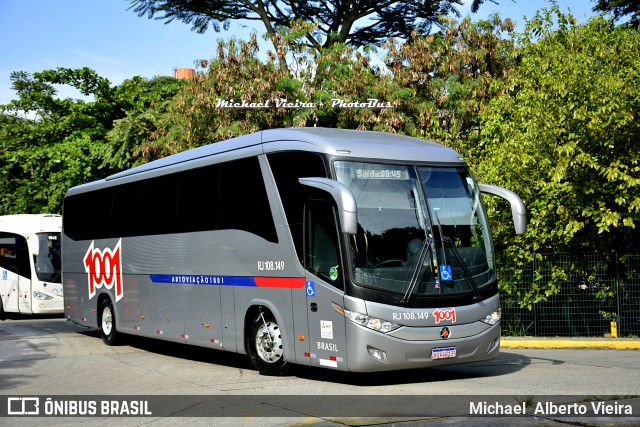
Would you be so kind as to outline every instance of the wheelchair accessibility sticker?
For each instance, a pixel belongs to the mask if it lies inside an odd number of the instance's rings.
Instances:
[[[442,281],[451,281],[453,280],[452,275],[451,266],[449,265],[441,265],[440,268],[440,276]]]
[[[314,297],[315,295],[315,283],[312,281],[307,281],[306,286],[306,295],[309,297]]]

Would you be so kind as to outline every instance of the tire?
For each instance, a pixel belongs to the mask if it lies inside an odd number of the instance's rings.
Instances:
[[[247,345],[248,352],[251,362],[261,375],[283,375],[291,365],[284,360],[284,350],[281,330],[274,317],[269,311],[261,311],[254,319],[250,328]]]
[[[116,345],[120,334],[117,331],[113,306],[109,298],[102,299],[100,314],[100,330],[102,339],[104,343],[111,346]]]
[[[4,320],[5,318],[5,314],[2,301],[0,298],[0,320]]]

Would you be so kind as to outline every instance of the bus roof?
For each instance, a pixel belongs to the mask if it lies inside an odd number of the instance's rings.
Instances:
[[[289,128],[281,129],[266,130],[262,132],[262,140],[265,152],[269,152],[296,148],[301,149],[300,141],[311,145],[307,150],[320,152],[353,158],[388,159],[403,161],[421,161],[439,163],[464,163],[458,153],[448,147],[429,141],[402,135],[381,132],[326,128]],[[294,141],[297,145],[290,145]]]
[[[330,154],[346,158],[422,162],[464,165],[464,161],[458,153],[451,149],[436,143],[402,135],[372,131],[366,131],[326,128],[285,128],[261,131],[189,150],[148,163],[107,177],[104,181],[109,181],[146,172],[227,153],[231,154],[241,150],[250,153],[258,154],[282,151],[306,151]]]
[[[0,232],[9,232],[19,234],[26,237],[28,233],[51,232],[61,231],[61,216],[52,214],[18,214],[12,215],[0,216]]]

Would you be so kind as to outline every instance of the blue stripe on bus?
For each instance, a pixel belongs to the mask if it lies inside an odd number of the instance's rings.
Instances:
[[[149,275],[150,278],[153,283],[178,284],[193,285],[209,285],[232,286],[257,286],[253,277],[233,276],[220,276],[198,275]]]
[[[172,284],[197,285],[239,286],[277,288],[303,288],[305,284],[305,278],[277,277],[259,277],[237,276],[221,276],[199,275],[149,275],[151,282],[156,283]]]

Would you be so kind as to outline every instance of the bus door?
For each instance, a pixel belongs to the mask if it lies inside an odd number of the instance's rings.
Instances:
[[[0,293],[2,300],[2,307],[4,311],[17,313],[22,312],[30,312],[31,292],[31,271],[29,259],[29,254],[26,239],[22,236],[10,233],[0,233]]]
[[[343,307],[344,293],[344,271],[340,255],[337,223],[333,204],[325,200],[308,200],[305,204],[305,258],[306,280],[305,288],[308,314],[309,336],[311,365],[335,368],[347,370],[345,318],[334,308],[334,304]]]
[[[22,313],[33,314],[32,307],[32,266],[29,248],[27,245],[27,240],[21,236],[18,239],[18,249],[17,253],[18,265],[18,285],[20,297],[19,312]]]
[[[17,312],[18,306],[18,275],[9,269],[1,265],[0,270],[0,294],[2,305],[2,309],[6,312]]]

